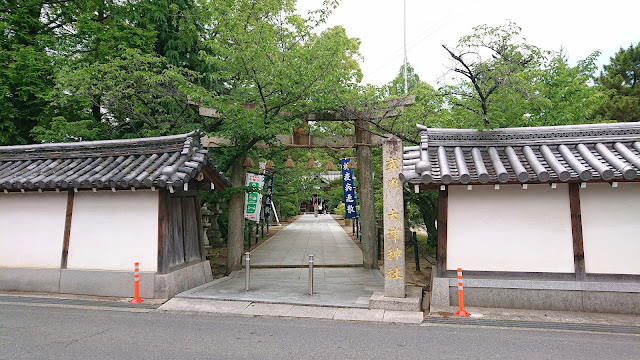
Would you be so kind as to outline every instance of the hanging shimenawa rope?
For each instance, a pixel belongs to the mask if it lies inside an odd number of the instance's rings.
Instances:
[[[243,167],[248,168],[256,167],[255,166],[255,164],[252,159],[248,156],[245,159],[244,164],[243,162]]]
[[[288,168],[295,168],[295,165],[292,159],[291,154],[291,150],[289,150],[289,155],[285,165]]]
[[[308,162],[306,166],[307,169],[315,169],[316,167],[315,161],[312,155],[311,155]]]
[[[326,169],[329,171],[334,171],[335,169],[335,167],[331,158],[330,158],[326,166]]]

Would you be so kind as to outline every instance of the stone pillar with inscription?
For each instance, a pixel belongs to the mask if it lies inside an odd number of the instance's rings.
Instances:
[[[396,138],[386,139],[383,145],[383,198],[384,270],[384,275],[385,280],[384,293],[386,297],[405,298],[405,257],[404,234],[404,213],[402,184],[399,180],[399,175],[401,171],[403,150],[401,141]]]
[[[422,321],[421,303],[422,299],[422,289],[414,286],[406,286],[405,259],[403,186],[399,178],[402,168],[403,147],[400,139],[391,136],[383,142],[383,205],[384,265],[382,270],[384,279],[384,292],[375,292],[370,299],[369,304],[370,309],[380,309],[400,311],[413,311],[417,320]]]

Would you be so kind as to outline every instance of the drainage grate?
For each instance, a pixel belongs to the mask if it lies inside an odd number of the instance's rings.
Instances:
[[[106,301],[94,300],[67,299],[55,298],[32,297],[18,296],[0,296],[0,302],[14,302],[36,304],[48,304],[65,305],[88,306],[120,308],[132,308],[153,309],[157,309],[160,305],[145,304],[145,303],[134,304],[127,302]]]
[[[587,324],[546,322],[501,320],[475,319],[453,318],[425,318],[423,322],[433,324],[466,325],[502,327],[517,328],[532,328],[562,330],[583,331],[595,332],[633,334],[640,334],[640,327],[635,326],[613,325]]]

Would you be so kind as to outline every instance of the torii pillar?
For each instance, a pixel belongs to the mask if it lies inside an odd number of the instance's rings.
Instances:
[[[368,122],[364,120],[355,120],[356,137],[357,172],[360,212],[360,218],[363,252],[363,267],[367,269],[378,269],[377,246],[377,225],[375,217],[375,204],[373,186],[372,161],[371,150],[371,137],[370,126]]]

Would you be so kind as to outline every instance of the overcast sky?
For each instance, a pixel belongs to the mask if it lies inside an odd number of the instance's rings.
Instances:
[[[528,42],[545,50],[557,50],[563,47],[571,63],[586,57],[594,51],[599,50],[603,53],[598,60],[600,65],[609,63],[609,58],[622,47],[627,48],[640,42],[640,0],[578,1],[570,0],[504,1],[484,0],[429,1],[425,0],[406,0],[407,55],[409,63],[414,67],[421,79],[436,87],[450,61],[441,45],[455,46],[460,36],[469,35],[474,26],[484,24],[494,26],[505,25],[510,19],[522,27],[522,35]],[[380,86],[392,80],[398,73],[403,62],[403,0],[343,0],[329,20],[328,26],[341,25],[346,29],[347,35],[361,39],[360,51],[364,59],[360,63],[364,76],[363,82]],[[321,7],[323,0],[298,0],[297,7],[301,13]]]

